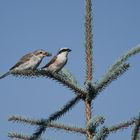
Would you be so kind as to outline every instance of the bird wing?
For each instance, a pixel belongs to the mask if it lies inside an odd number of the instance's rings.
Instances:
[[[11,70],[17,67],[25,62],[30,60],[30,58],[34,55],[31,53],[29,53],[25,55],[11,68],[9,69]]]
[[[54,56],[49,62],[50,63],[47,63],[44,67],[40,68],[43,69],[50,66],[53,62],[54,63],[57,57],[58,56]]]

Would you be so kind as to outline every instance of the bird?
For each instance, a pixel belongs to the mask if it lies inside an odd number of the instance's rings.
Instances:
[[[40,64],[43,59],[43,58],[47,56],[47,57],[52,56],[52,54],[43,50],[39,49],[41,50],[37,50],[33,52],[27,54],[20,58],[20,59],[14,66],[9,69],[9,71],[4,74],[0,76],[0,80],[1,79],[11,74],[11,72],[18,71],[29,70],[33,70],[37,69],[37,68]]]
[[[71,50],[72,49],[66,48],[63,48],[59,49],[59,50],[56,56],[53,57],[49,62],[50,63],[48,63],[44,66],[40,69],[42,70],[49,71],[50,72],[54,74],[54,73],[58,73],[66,64],[68,60],[68,55]]]

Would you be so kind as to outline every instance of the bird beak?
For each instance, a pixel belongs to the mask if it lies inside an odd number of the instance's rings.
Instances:
[[[49,56],[52,56],[52,54],[47,52],[46,51],[45,56],[51,57]]]
[[[69,49],[68,48],[68,52],[71,52],[73,50]]]

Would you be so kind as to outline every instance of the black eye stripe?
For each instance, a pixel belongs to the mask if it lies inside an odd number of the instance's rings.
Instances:
[[[59,53],[65,52],[69,49],[62,49],[64,50],[60,50]]]

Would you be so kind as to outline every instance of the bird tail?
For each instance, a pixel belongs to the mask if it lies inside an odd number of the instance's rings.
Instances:
[[[0,80],[1,79],[9,75],[10,73],[10,71],[0,76]]]

